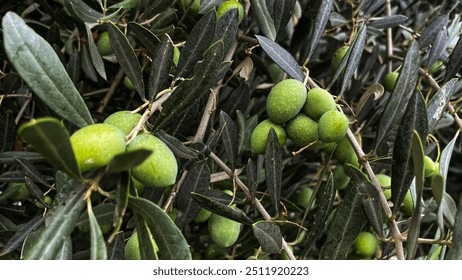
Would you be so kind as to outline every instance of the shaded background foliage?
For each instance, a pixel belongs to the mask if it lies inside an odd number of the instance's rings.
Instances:
[[[392,1],[389,7],[384,1],[285,0],[243,0],[246,15],[240,24],[234,9],[217,20],[215,10],[223,0],[202,0],[198,13],[176,1],[125,0],[121,1],[42,0],[38,1],[9,1],[1,4],[2,30],[0,88],[0,248],[4,259],[124,259],[124,244],[136,227],[143,259],[227,258],[232,259],[279,259],[285,257],[290,246],[296,259],[352,259],[351,246],[360,231],[372,231],[380,242],[375,258],[442,259],[461,259],[461,144],[458,135],[462,125],[458,116],[461,94],[460,70],[462,63],[461,17],[462,5],[457,1]],[[270,133],[265,155],[252,155],[249,136],[257,124],[267,118],[265,110],[266,97],[274,83],[289,77],[305,82],[309,88],[318,86],[329,90],[350,120],[350,142],[356,135],[361,166],[345,165],[329,153],[310,150],[301,150],[290,142],[280,149],[274,134]],[[99,182],[101,192],[93,192],[91,199],[81,200],[89,186],[73,161],[73,153],[66,145],[69,136],[81,126],[101,122],[111,113],[138,108],[147,115],[147,128],[171,148],[178,160],[180,172],[175,185],[167,188],[145,188],[142,194],[136,192],[127,170],[144,159],[146,153],[128,154],[114,161]],[[213,248],[206,222],[193,221],[201,207],[242,223],[239,239],[231,248]],[[374,174],[392,174],[391,208],[385,203]],[[439,174],[431,180],[422,180],[423,154],[439,161]],[[115,54],[101,57],[94,43],[103,31],[108,31]],[[13,190],[7,187],[12,182],[25,182],[31,196],[22,202],[12,199]],[[341,165],[352,180],[346,189],[339,189],[332,174]],[[399,207],[409,189],[419,210],[405,214]],[[401,73],[392,92],[381,87],[385,74],[396,70]],[[39,61],[37,65],[21,56],[7,55],[8,50],[22,51],[25,43],[32,44],[31,55]],[[351,46],[337,69],[331,69],[331,59],[337,48]],[[296,202],[299,194],[307,186],[315,193],[305,206]],[[134,90],[122,85],[125,75],[133,82]],[[18,128],[32,119],[42,120],[23,129]],[[93,183],[98,172],[82,174]],[[430,66],[441,61],[441,67],[429,73]],[[274,62],[285,72],[273,73]],[[382,218],[388,207],[393,216]],[[225,189],[233,191],[233,197],[223,193]],[[44,75],[29,74],[32,68]],[[50,206],[45,200],[45,195],[53,199]],[[174,59],[175,50],[180,52],[179,60]]]

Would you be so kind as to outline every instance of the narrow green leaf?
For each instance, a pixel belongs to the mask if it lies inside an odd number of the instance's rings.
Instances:
[[[153,102],[157,94],[162,90],[168,87],[169,81],[169,76],[170,70],[172,66],[173,60],[173,54],[174,50],[173,43],[168,35],[165,35],[161,42],[158,46],[156,51],[152,59],[156,63],[152,63],[150,67],[148,82],[148,101]]]
[[[250,197],[252,201],[255,199],[258,183],[257,182],[257,172],[256,167],[251,158],[249,158],[248,161],[246,168],[247,185],[249,189],[251,197]]]
[[[443,176],[440,174],[435,174],[431,179],[431,188],[433,197],[435,200],[438,206],[440,206],[441,205],[444,193],[445,180]]]
[[[452,244],[450,247],[445,259],[450,260],[462,260],[462,196],[458,203],[457,213],[455,217],[453,232],[452,239]]]
[[[19,157],[24,158],[33,163],[38,162],[44,161],[45,159],[43,156],[36,152],[22,151],[7,151],[9,152],[4,152],[0,153],[0,163],[3,164],[11,164],[15,163],[15,157]]]
[[[314,23],[314,24],[310,25],[311,30],[310,31],[311,36],[309,41],[307,59],[309,60],[311,56],[316,48],[329,20],[329,17],[331,13],[333,2],[333,0],[322,0],[317,2],[319,6]],[[285,2],[283,1],[277,1],[280,2]]]
[[[120,2],[113,5],[107,8],[110,9],[120,9],[118,8],[125,9],[130,9],[138,7],[140,4],[140,0],[124,0]]]
[[[0,232],[5,231],[16,231],[18,230],[18,226],[15,224],[9,219],[1,214],[0,215]]]
[[[231,45],[235,40],[238,29],[239,24],[238,17],[238,9],[230,9],[217,20],[215,27],[214,38],[213,36],[212,42],[216,42],[218,40],[222,40],[224,44],[224,53],[226,53]]]
[[[84,2],[81,0],[70,0],[68,1],[64,1],[65,6],[79,19],[83,22],[95,23],[99,22],[97,21],[101,19],[105,16],[103,14],[95,10],[89,6]]]
[[[425,103],[422,96],[419,92],[415,91],[405,111],[400,123],[393,148],[392,180],[391,187],[392,193],[391,200],[394,206],[392,210],[395,215],[398,211],[399,207],[402,203],[407,192],[414,177],[414,168],[412,158],[412,141],[415,129],[418,132],[421,139],[425,139],[427,134],[427,124]]]
[[[278,225],[274,223],[265,221],[258,221],[252,225],[252,231],[254,235],[257,239],[264,252],[271,254],[275,254],[280,252],[282,247],[282,234],[280,229]]]
[[[237,129],[235,124],[231,118],[224,112],[220,111],[219,121],[221,126],[223,127],[223,131],[221,135],[223,143],[228,159],[231,170],[234,172],[236,164],[238,150],[238,146]]]
[[[38,215],[27,222],[27,223],[20,225],[19,229],[18,229],[12,237],[10,237],[6,243],[2,245],[3,248],[0,254],[0,256],[3,256],[13,251],[22,246],[23,242],[29,234],[36,230],[42,225],[44,220],[42,215]]]
[[[136,230],[132,234],[132,238],[135,236],[138,240],[138,246],[140,250],[140,256],[141,260],[158,260],[156,244],[152,237],[152,234],[143,216],[138,213],[135,213],[136,225]]]
[[[89,52],[91,60],[93,64],[93,66],[97,73],[105,80],[107,80],[107,78],[104,63],[102,58],[97,48],[97,46],[93,38],[92,32],[91,29],[91,25],[87,23],[85,23],[85,27],[87,35],[88,47]]]
[[[202,194],[192,192],[191,194],[194,200],[200,205],[204,208],[216,214],[246,225],[251,225],[253,222],[243,211],[238,208],[232,207],[226,204],[213,200],[206,196]]]
[[[266,185],[268,194],[271,200],[277,216],[279,212],[279,205],[281,196],[282,178],[282,154],[276,133],[272,127],[269,133],[268,140],[265,152],[265,165]]]
[[[102,232],[97,220],[93,212],[92,207],[88,207],[87,211],[89,220],[90,228],[90,242],[91,246],[90,255],[91,260],[107,260],[107,253],[106,246]]]
[[[268,8],[265,0],[250,0],[252,12],[254,13],[255,20],[256,20],[258,25],[260,28],[262,33],[271,40],[275,41],[276,37],[276,28],[274,24],[274,22],[268,10]]]
[[[178,260],[182,259],[184,260],[191,259],[191,253],[189,249],[189,245],[179,229],[175,225],[168,215],[158,206],[150,201],[142,198],[137,198],[130,196],[129,199],[129,207],[133,209],[135,213],[141,215],[145,220],[154,237],[156,243],[159,249],[159,254],[163,259]]]
[[[20,126],[18,130],[19,136],[25,141],[33,146],[41,155],[45,157],[50,164],[55,168],[64,172],[75,178],[81,179],[81,175],[69,138],[70,137],[69,133],[61,121],[49,117],[46,117],[35,120],[33,120]]]
[[[377,149],[390,133],[390,130],[394,129],[394,128],[401,118],[405,110],[413,92],[417,81],[420,55],[418,45],[415,41],[414,41],[408,50],[398,78],[395,85],[393,92],[382,113],[380,120],[375,143],[375,148]]]
[[[102,203],[104,204],[99,204],[93,207],[92,208],[92,214],[95,218],[98,224],[102,225],[105,224],[112,224],[113,219],[116,206],[114,203]],[[77,227],[87,226],[90,225],[91,221],[89,218],[90,216],[91,215],[86,212],[88,211],[84,211],[79,217],[79,218],[76,224]]]
[[[128,31],[134,35],[134,39],[146,48],[147,51],[153,56],[156,52],[157,47],[160,42],[160,39],[153,33],[148,29],[136,22],[129,22],[128,25]]]
[[[399,26],[400,24],[404,24],[408,19],[408,17],[404,15],[396,14],[398,15],[393,15],[382,17],[377,18],[371,21],[368,25],[368,27],[371,26],[378,29],[387,28],[391,28]]]
[[[31,28],[26,25],[23,19],[13,12],[9,12],[3,17],[2,24],[5,50],[9,60],[24,80],[33,90],[36,95],[55,112],[62,117],[80,127],[93,123],[91,116],[80,94],[75,87],[67,74],[65,69],[51,46]]]
[[[81,67],[83,71],[87,78],[91,80],[93,82],[97,82],[98,80],[98,73],[97,73],[94,65],[93,64],[91,56],[89,50],[87,46],[83,44],[81,52],[82,52],[81,57],[82,55],[82,62]]]
[[[191,31],[184,45],[181,50],[180,57],[179,59],[175,76],[175,80],[178,80],[180,78],[188,78],[192,72],[196,64],[203,58],[204,52],[208,49],[211,44],[213,39],[216,22],[216,15],[214,10],[211,10],[199,20]]]
[[[107,247],[107,259],[110,260],[123,260],[124,258],[124,234],[122,231],[118,231],[112,239],[112,241],[108,242]]]
[[[238,136],[238,153],[239,155],[246,151],[251,151],[250,142],[251,135],[254,129],[258,124],[258,116],[256,115],[251,116],[250,118],[246,119],[245,118],[242,112],[238,110],[236,113],[237,118],[237,122],[239,131]]]
[[[30,162],[26,159],[19,157],[15,157],[15,160],[18,164],[20,168],[24,173],[27,176],[36,182],[41,184],[47,187],[51,187],[50,185],[45,178],[45,176]]]
[[[407,260],[413,260],[416,253],[419,245],[418,240],[420,232],[421,220],[421,202],[424,184],[424,161],[423,163],[424,155],[423,144],[420,137],[418,132],[414,131],[412,138],[412,144],[411,148],[412,154],[413,168],[415,176],[416,198],[416,202],[411,220],[407,241]]]
[[[456,45],[452,51],[450,56],[446,65],[446,68],[445,81],[448,81],[456,76],[462,66],[462,36],[460,36],[458,40]]]
[[[426,47],[433,42],[435,37],[436,37],[438,32],[444,28],[448,23],[449,19],[449,15],[447,14],[443,14],[434,19],[424,30],[420,35],[418,42],[420,48],[424,48]]]
[[[143,1],[141,2],[145,2],[146,14],[149,15],[155,15],[165,11],[168,10],[169,7],[174,4],[175,1],[169,0],[157,0],[155,1]]]
[[[54,259],[66,240],[70,236],[81,213],[85,206],[85,203],[83,199],[83,195],[86,190],[82,185],[81,189],[70,198],[60,212],[56,214],[52,220],[41,234],[39,239],[32,246],[31,250],[22,258],[26,260],[43,259]]]
[[[33,197],[41,204],[47,207],[48,207],[44,200],[44,194],[40,188],[33,180],[26,176],[24,179],[26,186],[28,190],[32,197]]]
[[[124,71],[126,75],[130,80],[133,84],[136,90],[142,99],[145,100],[145,89],[141,67],[139,63],[138,59],[130,43],[127,38],[124,34],[119,28],[112,24],[108,24],[108,32],[112,47],[119,63],[121,67]]]
[[[300,81],[304,81],[305,74],[302,71],[300,66],[293,56],[286,50],[277,43],[265,37],[260,35],[255,35],[260,45],[268,56],[284,71],[291,77]]]
[[[116,185],[116,206],[113,212],[113,219],[112,224],[114,228],[113,232],[108,239],[110,243],[115,237],[119,231],[122,225],[126,210],[128,205],[128,201],[130,193],[130,188],[133,188],[133,178],[131,177],[129,172],[122,172]]]
[[[444,84],[440,89],[432,98],[428,104],[427,112],[428,124],[428,128],[429,132],[433,131],[436,125],[446,111],[447,106],[449,103],[450,99],[453,94],[458,80],[457,78],[453,78]]]
[[[274,25],[276,30],[276,39],[277,39],[283,35],[289,22],[293,12],[296,4],[296,0],[287,0],[283,1],[274,1],[273,8],[272,17],[274,21]]]
[[[71,237],[68,237],[64,242],[62,247],[59,250],[55,258],[55,260],[71,260],[72,258],[73,251],[72,250],[73,246],[72,245],[72,241]]]
[[[156,136],[164,142],[172,151],[175,155],[176,156],[185,159],[192,159],[197,158],[198,154],[193,150],[185,146],[180,140],[175,137],[168,134],[165,131],[159,130],[155,132],[155,136]]]
[[[190,222],[196,217],[200,210],[200,205],[194,201],[191,195],[192,192],[199,193],[205,193],[208,188],[210,184],[210,169],[207,163],[207,158],[196,162],[191,168],[188,172],[180,189],[178,193],[177,200],[178,215],[175,222],[181,230],[186,224]]]
[[[153,153],[151,150],[143,149],[138,149],[138,150],[127,152],[114,156],[108,164],[106,170],[107,173],[117,173],[128,170],[140,164]]]
[[[15,141],[16,139],[16,125],[13,114],[12,112],[7,112],[3,114],[2,114],[0,118],[0,152],[8,151],[13,150]],[[5,92],[9,92],[7,91],[5,90]]]
[[[434,39],[431,45],[430,51],[428,52],[427,65],[427,69],[428,69],[438,60],[439,60],[445,50],[446,50],[448,42],[448,34],[446,28],[439,30]]]

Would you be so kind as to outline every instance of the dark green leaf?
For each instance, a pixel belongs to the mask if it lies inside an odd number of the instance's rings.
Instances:
[[[383,210],[380,204],[379,200],[371,197],[368,197],[363,200],[363,205],[364,211],[368,220],[376,233],[381,237],[383,237]]]
[[[47,226],[55,220],[55,216],[59,216],[68,202],[74,195],[77,192],[81,190],[81,188],[85,188],[85,184],[78,180],[73,179],[65,173],[58,171],[56,175],[55,185],[57,192],[53,199],[53,203],[49,209],[48,207],[47,214],[45,217],[45,225]]]
[[[420,35],[418,42],[420,48],[424,48],[426,47],[433,42],[438,32],[444,28],[448,23],[449,19],[449,15],[448,14],[444,14],[439,16],[432,21],[424,30]]]
[[[93,82],[97,82],[98,80],[98,75],[93,64],[90,53],[87,46],[86,45],[82,45],[82,55],[81,53],[82,59],[81,68],[88,79],[89,79]]]
[[[1,214],[0,215],[0,232],[5,231],[16,231],[18,230],[18,226],[15,224],[9,219]]]
[[[224,112],[220,110],[220,116],[219,118],[220,124],[223,128],[222,137],[223,144],[226,152],[231,170],[234,172],[236,164],[238,149],[238,142],[237,129],[235,124],[231,118]]]
[[[67,72],[71,79],[74,85],[77,85],[80,79],[81,67],[81,58],[78,52],[74,50],[69,57],[69,60],[66,66],[66,68]]]
[[[179,229],[175,225],[168,215],[157,205],[143,198],[137,198],[130,196],[129,199],[129,207],[133,209],[135,213],[141,215],[145,220],[152,234],[159,249],[159,254],[163,259],[178,260],[184,260],[191,259],[191,253],[187,242]]]
[[[243,200],[237,197],[234,197],[221,190],[217,189],[207,189],[206,193],[204,194],[200,194],[206,196],[207,199],[215,201],[215,202],[228,205],[233,204],[242,204]]]
[[[139,63],[138,59],[130,43],[127,38],[124,34],[119,28],[112,24],[108,24],[108,31],[110,42],[119,63],[126,75],[130,80],[138,93],[143,100],[145,99],[145,89],[141,67]]]
[[[162,140],[172,151],[175,155],[176,156],[185,159],[192,159],[197,158],[197,153],[191,149],[187,147],[179,140],[173,136],[172,136],[161,130],[159,130],[155,132],[155,136],[156,136]]]
[[[116,206],[114,203],[103,203],[92,207],[92,214],[95,218],[98,224],[101,225],[108,224],[112,224],[113,219]],[[76,225],[78,227],[89,225],[91,221],[89,219],[90,214],[86,211],[80,215]]]
[[[274,24],[274,22],[268,10],[268,8],[266,4],[266,0],[250,0],[251,6],[252,11],[259,27],[260,28],[262,33],[271,40],[275,41],[276,37],[276,28]]]
[[[80,0],[70,0],[68,1],[64,1],[65,6],[68,8],[71,13],[72,13],[83,22],[93,23],[97,23],[99,19],[100,21],[104,16],[103,14],[95,10],[86,4],[84,1]]]
[[[138,150],[127,152],[114,156],[108,164],[106,171],[108,173],[117,173],[128,170],[140,164],[147,158],[152,154],[152,150],[144,149],[136,149]]]
[[[138,7],[140,4],[140,0],[124,0],[122,1],[117,3],[107,8],[110,9],[120,9],[118,8],[125,9],[130,9]]]
[[[453,138],[446,146],[443,150],[440,157],[439,164],[439,174],[440,174],[445,178],[447,178],[449,169],[449,166],[454,149],[457,139],[459,135],[460,131],[457,131]],[[446,186],[444,186],[444,189],[446,189]]]
[[[257,182],[257,172],[256,167],[251,158],[249,158],[248,161],[246,168],[247,184],[248,187],[250,192],[251,197],[250,197],[252,201],[255,199],[258,183]]]
[[[169,84],[169,75],[170,71],[173,61],[173,52],[174,50],[173,43],[168,35],[166,35],[158,46],[156,51],[152,59],[156,63],[152,63],[150,67],[148,82],[148,98],[150,102],[153,102],[159,92],[167,88]]]
[[[315,20],[313,25],[310,25],[311,28],[310,33],[311,35],[308,46],[308,52],[307,59],[311,59],[310,58],[316,48],[329,20],[329,16],[331,13],[333,2],[333,0],[324,0],[318,1],[319,5],[319,8],[317,12]],[[283,1],[276,1],[279,2],[285,2]]]
[[[276,30],[276,34],[277,34],[276,38],[278,38],[284,34],[286,27],[289,22],[295,7],[296,1],[297,0],[286,0],[284,1],[275,1],[274,0],[272,17],[274,21],[274,25]]]
[[[400,120],[405,110],[413,92],[417,81],[420,55],[418,46],[416,42],[413,42],[409,48],[393,91],[390,98],[387,103],[381,115],[375,143],[375,148],[379,147],[380,145],[390,133],[390,132]]]
[[[200,19],[191,31],[187,39],[185,44],[182,48],[176,71],[175,78],[176,80],[180,78],[188,78],[192,74],[192,70],[194,69],[196,64],[203,58],[204,52],[208,49],[212,42],[213,37],[216,23],[216,15],[214,10],[210,10],[209,12]]]
[[[194,200],[200,205],[204,208],[216,214],[246,225],[251,225],[253,222],[243,211],[238,208],[233,207],[211,199],[205,195],[193,192],[191,194]]]
[[[32,197],[33,197],[41,204],[47,207],[49,207],[44,200],[44,195],[42,191],[38,185],[31,179],[29,177],[25,177],[25,183],[28,190]]]
[[[448,42],[448,36],[447,31],[446,29],[442,29],[437,33],[435,38],[431,45],[431,47],[429,53],[428,52],[427,69],[428,69],[438,60],[439,60],[443,53],[446,49]]]
[[[446,65],[446,68],[445,81],[449,81],[451,79],[456,76],[462,66],[462,36],[460,36],[455,47],[454,47]]]
[[[155,1],[145,1],[146,5],[147,4],[146,8],[147,12],[145,13],[150,14],[157,14],[165,11],[175,2],[171,0],[157,0]]]
[[[112,241],[122,225],[124,216],[128,205],[128,198],[130,194],[130,185],[133,186],[133,178],[131,177],[129,172],[122,172],[116,185],[116,206],[113,212],[113,219],[112,224],[114,228],[113,232],[109,238],[109,241]]]
[[[42,215],[38,215],[27,222],[27,223],[20,225],[19,229],[16,232],[6,243],[2,245],[3,249],[0,254],[0,256],[3,256],[17,249],[21,246],[23,242],[29,234],[36,230],[42,225],[44,220]]]
[[[346,259],[348,251],[354,242],[366,220],[364,213],[362,201],[366,198],[366,194],[364,192],[365,185],[370,184],[365,177],[361,178],[352,178],[351,186],[346,193],[344,198],[337,207],[331,223],[328,230],[326,240],[322,246],[319,258],[320,260],[327,259],[335,260],[336,259]]]
[[[107,80],[107,78],[104,63],[102,58],[98,50],[92,34],[91,27],[89,24],[85,23],[86,32],[87,34],[88,48],[90,56],[93,66],[98,74],[105,80]]]
[[[194,70],[194,75],[191,79],[187,79],[181,82],[176,89],[165,103],[161,112],[155,124],[157,129],[161,129],[174,120],[180,115],[184,114],[195,100],[207,94],[212,87],[216,85],[217,82],[223,78],[230,66],[230,62],[222,62],[223,56],[223,43],[220,41],[214,44],[205,52],[203,60],[197,64]]]
[[[204,159],[195,163],[188,172],[184,181],[178,193],[177,200],[178,215],[175,222],[181,230],[186,224],[190,222],[196,217],[200,210],[200,205],[194,201],[191,195],[192,192],[199,193],[205,193],[208,188],[210,184],[210,169],[207,163],[207,159]]]
[[[31,162],[40,162],[46,160],[43,156],[36,152],[22,151],[7,151],[9,152],[4,152],[0,153],[0,163],[3,164],[11,164],[15,163],[15,157],[19,157],[24,158]]]
[[[371,22],[367,25],[378,29],[387,28],[391,28],[401,25],[399,24],[403,24],[408,20],[408,16],[397,14],[399,15],[393,15],[382,17],[380,17],[370,21]]]
[[[44,156],[51,165],[57,169],[61,170],[75,178],[81,178],[80,170],[79,170],[69,138],[70,136],[67,130],[61,121],[48,117],[37,119],[38,120],[33,120],[20,126],[18,130],[19,136],[25,141],[33,146],[40,154]]]
[[[386,2],[386,0],[367,0],[365,1],[361,1],[361,4],[366,8],[364,13],[368,15],[374,13],[378,8],[382,8],[385,6]],[[368,5],[365,4],[367,3]]]
[[[124,258],[124,235],[122,231],[116,233],[111,242],[108,242],[107,247],[107,259],[110,260],[123,260]]]
[[[90,227],[90,231],[91,257],[90,255],[91,260],[107,260],[107,251],[106,246],[102,232],[97,220],[93,212],[92,207],[88,207],[88,215]]]
[[[39,239],[33,244],[31,250],[22,258],[27,260],[42,259],[54,259],[61,248],[62,248],[63,244],[70,235],[74,229],[77,221],[81,213],[85,206],[85,202],[83,199],[83,195],[86,190],[87,189],[82,187],[79,191],[73,194],[61,211],[55,215],[53,219],[41,234]]]
[[[5,49],[9,60],[24,80],[33,90],[36,95],[46,104],[59,115],[80,127],[93,123],[91,116],[80,94],[74,86],[65,69],[51,46],[31,28],[26,25],[22,18],[12,12],[8,12],[3,18],[2,22],[4,43]]]
[[[238,29],[239,24],[238,17],[238,10],[236,9],[229,10],[216,21],[214,36],[212,42],[216,42],[218,40],[223,40],[224,46],[224,53],[226,53],[231,45],[235,40]]]
[[[265,37],[260,35],[255,35],[260,45],[268,56],[291,77],[300,81],[304,81],[305,74],[302,71],[300,66],[292,55],[288,51],[283,48],[277,43]]]
[[[268,140],[265,152],[265,165],[266,185],[268,194],[271,200],[276,213],[279,213],[279,205],[281,196],[282,178],[282,154],[276,133],[272,127],[269,133]]]
[[[446,256],[447,261],[448,260],[462,260],[462,200],[460,200],[455,219],[453,231],[452,244]]]
[[[238,139],[238,154],[241,154],[245,151],[251,151],[250,142],[251,135],[254,129],[258,124],[258,116],[254,115],[246,120],[245,118],[241,111],[238,110],[236,113],[238,126],[239,130]]]
[[[201,5],[199,11],[200,14],[204,14],[214,7],[219,5],[225,1],[226,0],[201,0]]]
[[[47,187],[50,187],[50,185],[45,178],[45,176],[30,162],[26,159],[19,157],[15,157],[15,160],[18,164],[20,168],[24,173],[27,176],[36,182],[41,184]]]
[[[158,258],[155,246],[155,242],[152,237],[152,234],[147,224],[143,217],[139,213],[135,213],[136,225],[136,231],[133,232],[131,238],[135,238],[133,235],[137,236],[138,240],[138,246],[140,249],[140,256],[141,260],[157,260]]]
[[[133,33],[135,40],[143,45],[151,55],[155,55],[157,47],[160,42],[160,39],[148,29],[136,22],[129,22],[128,25],[128,31],[132,33]]]
[[[71,260],[73,251],[72,250],[73,246],[72,245],[72,241],[71,237],[68,237],[64,242],[62,247],[59,250],[55,258],[55,260]]]
[[[7,112],[3,114],[2,114],[0,118],[0,152],[9,151],[13,149],[16,138],[16,126],[13,114],[11,112]],[[9,91],[4,91],[7,92]]]
[[[440,174],[435,174],[431,179],[431,188],[433,197],[435,200],[438,206],[440,206],[443,198],[444,193],[445,181],[444,177]]]
[[[265,221],[258,221],[252,225],[252,230],[254,235],[257,239],[264,252],[271,254],[276,254],[280,252],[282,247],[282,234],[280,229],[278,225],[274,223]]]
[[[393,149],[392,181],[391,185],[392,195],[391,200],[394,206],[392,210],[395,215],[398,211],[399,207],[402,203],[407,192],[414,177],[414,169],[412,159],[412,141],[415,129],[423,140],[426,138],[427,130],[427,124],[425,103],[422,96],[419,92],[415,91],[409,103],[401,120],[396,137]]]
[[[453,94],[458,80],[457,78],[453,78],[444,84],[440,89],[432,98],[429,102],[427,110],[428,126],[428,130],[429,132],[433,131],[436,125],[446,111],[447,106],[449,103],[450,99]]]

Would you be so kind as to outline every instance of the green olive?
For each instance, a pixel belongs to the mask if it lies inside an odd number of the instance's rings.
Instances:
[[[336,72],[342,60],[349,49],[349,46],[343,46],[339,48],[333,54],[330,66],[331,72],[334,73]]]
[[[356,156],[356,154],[351,144],[346,136],[345,136],[335,143],[337,143],[336,149],[335,147],[334,155],[337,161],[342,164],[351,162],[352,157]],[[357,161],[357,156],[356,159]]]
[[[395,72],[391,72],[385,75],[383,85],[386,90],[390,92],[393,92],[395,85],[399,75],[399,72],[393,71]]]
[[[304,110],[305,114],[314,120],[318,120],[322,115],[328,111],[336,110],[336,105],[335,101],[332,96],[329,92],[321,88],[313,88],[308,91],[305,104],[304,105]]]
[[[283,79],[284,75],[284,71],[275,63],[271,63],[268,67],[268,72],[271,79],[273,83],[277,83],[281,81]]]
[[[118,128],[126,135],[128,135],[133,129],[139,121],[141,119],[142,115],[138,113],[134,113],[129,111],[123,110],[125,111],[119,111],[112,114],[107,117],[104,121],[105,124],[109,124],[114,126]]]
[[[296,203],[299,206],[305,208],[308,204],[314,192],[312,188],[308,186],[304,186],[297,192]]]
[[[383,174],[376,174],[376,176],[377,180],[382,187],[388,189],[391,187],[391,177],[389,175]]]
[[[216,13],[217,17],[217,19],[221,18],[225,13],[232,9],[238,9],[238,22],[241,23],[244,18],[244,10],[243,6],[239,1],[235,0],[228,0],[230,1],[226,1],[219,5],[219,6]]]
[[[214,213],[212,213],[209,219],[208,224],[208,231],[213,242],[218,246],[226,248],[232,246],[237,240],[239,236],[240,232],[240,228],[241,224],[235,221],[219,215]]]
[[[81,171],[83,172],[102,167],[108,164],[113,157],[126,151],[125,135],[122,131],[113,125],[101,123],[102,124],[94,124],[86,126],[78,130],[69,138],[76,157],[77,163]]]
[[[130,237],[125,245],[124,252],[124,259],[127,260],[141,260],[140,248],[139,247],[138,235],[136,231],[134,231]]]
[[[97,43],[97,48],[99,52],[102,56],[106,56],[112,54],[113,52],[113,51],[109,37],[109,36],[108,32],[103,32],[99,35]]]
[[[314,120],[303,114],[298,114],[296,117],[289,121],[286,127],[287,137],[292,140],[296,145],[300,147],[304,147],[317,141],[319,137],[318,136],[318,124]]]
[[[434,175],[438,173],[438,170],[439,168],[437,163],[432,160],[429,156],[424,156],[424,177],[426,178],[430,178],[434,176]]]
[[[208,210],[204,208],[201,207],[199,212],[194,219],[195,222],[199,223],[207,221],[210,217],[212,213]]]
[[[285,144],[287,137],[286,132],[283,126],[273,123],[270,119],[266,119],[256,126],[251,135],[251,147],[252,153],[257,154],[264,153],[267,144],[269,132],[273,128],[277,136],[280,146],[283,146]]]
[[[438,60],[429,67],[428,72],[430,74],[432,74],[439,70],[443,65],[443,62],[439,60]]]
[[[284,123],[290,120],[296,116],[304,106],[307,96],[307,91],[305,85],[301,82],[297,80],[293,79],[285,79],[274,86],[271,90],[268,96],[266,103],[266,111],[270,120],[274,122],[279,124]]]
[[[8,183],[8,189],[16,189],[16,191],[9,197],[15,201],[19,201],[23,202],[27,200],[30,196],[30,193],[25,183],[26,182],[12,182]]]
[[[344,137],[349,126],[349,121],[344,113],[336,110],[332,110],[327,112],[322,115],[318,122],[318,132],[320,140],[321,140],[327,143],[336,142]]]
[[[44,201],[47,206],[47,207],[51,205],[52,203],[53,202],[51,197],[49,196],[45,196],[44,199]],[[45,206],[37,201],[35,201],[35,205],[39,208],[41,209],[45,208]]]
[[[123,80],[123,82],[124,86],[130,90],[134,90],[135,88],[132,82],[128,77],[129,76],[125,76]]]
[[[173,57],[173,62],[176,67],[178,64],[181,52],[180,52],[179,48],[175,46],[174,48]]]
[[[376,254],[378,244],[377,240],[373,234],[369,232],[365,231],[361,231],[363,232],[360,232],[355,241],[353,245],[355,253],[359,256],[362,257],[371,257]]]
[[[165,187],[175,183],[178,171],[178,165],[175,157],[173,153],[167,145],[159,139],[151,134],[144,133],[136,136],[127,146],[127,151],[132,151],[140,149],[152,150],[152,154],[140,164],[132,168],[132,176],[137,180],[146,186],[161,187]]]
[[[333,175],[334,185],[337,190],[341,190],[346,188],[348,185],[350,181],[350,177],[345,173],[344,166],[342,165],[337,165],[333,171]]]

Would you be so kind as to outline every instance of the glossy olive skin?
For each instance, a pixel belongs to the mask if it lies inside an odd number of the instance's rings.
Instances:
[[[319,139],[318,132],[318,126],[317,122],[307,116],[303,114],[299,114],[289,122],[286,127],[287,137],[292,140],[298,147],[303,147],[314,143]]]
[[[109,37],[109,36],[108,32],[103,32],[99,35],[97,43],[97,48],[100,54],[103,56],[111,55],[113,52],[113,51]]]
[[[153,135],[145,133],[136,136],[127,146],[127,151],[132,151],[140,149],[152,150],[152,154],[140,164],[131,169],[132,175],[138,181],[146,186],[159,187],[165,187],[175,183],[178,171],[178,165],[175,157],[173,153],[167,145],[159,139]]]
[[[391,92],[393,92],[396,82],[399,76],[399,72],[394,71],[396,72],[391,72],[386,75],[385,75],[383,83],[384,88],[388,91]]]
[[[375,253],[376,252],[378,243],[376,238],[375,237],[372,233],[365,231],[361,231],[363,232],[360,232],[355,241],[353,245],[354,250],[357,255],[361,257],[372,257]]]
[[[349,49],[349,46],[343,46],[339,48],[333,53],[332,60],[331,59],[330,69],[332,73],[335,73],[339,66],[342,60]]]
[[[297,116],[297,115],[303,107],[306,101],[307,95],[307,91],[305,85],[300,81],[293,79],[286,79],[276,84],[271,90],[267,98],[266,105],[266,109],[269,119],[275,123],[281,124],[286,122]]]
[[[318,129],[319,139],[327,143],[337,142],[344,137],[349,126],[349,121],[344,113],[336,110],[332,110],[327,112],[322,115],[318,122]]]
[[[217,19],[221,18],[226,12],[232,9],[238,9],[238,22],[240,23],[243,21],[244,17],[244,10],[243,6],[239,1],[235,0],[230,0],[222,3],[218,8],[216,13],[217,17]]]
[[[102,167],[108,164],[113,157],[126,151],[125,135],[121,130],[114,126],[109,124],[100,123],[86,126],[76,131],[70,138],[71,143],[79,168],[83,172]]]
[[[240,228],[241,224],[235,221],[216,214],[212,213],[209,219],[208,224],[208,230],[211,238],[214,243],[219,246],[226,248],[232,246],[237,240],[239,236],[240,232]]]
[[[306,101],[303,108],[304,113],[308,116],[314,120],[319,120],[322,115],[328,111],[332,110],[336,110],[336,105],[335,101],[332,96],[329,92],[321,88],[312,88],[307,92],[307,96]]]
[[[125,135],[128,135],[133,129],[140,119],[141,119],[142,115],[138,113],[133,113],[129,111],[125,110],[121,111],[119,111],[112,114],[107,117],[104,121],[105,124],[109,124],[115,126],[121,130]]]
[[[283,126],[273,123],[270,119],[264,120],[256,126],[251,135],[251,147],[252,153],[257,154],[261,154],[265,152],[269,134],[272,127],[277,135],[279,145],[282,146],[286,143],[287,137],[286,132]]]

